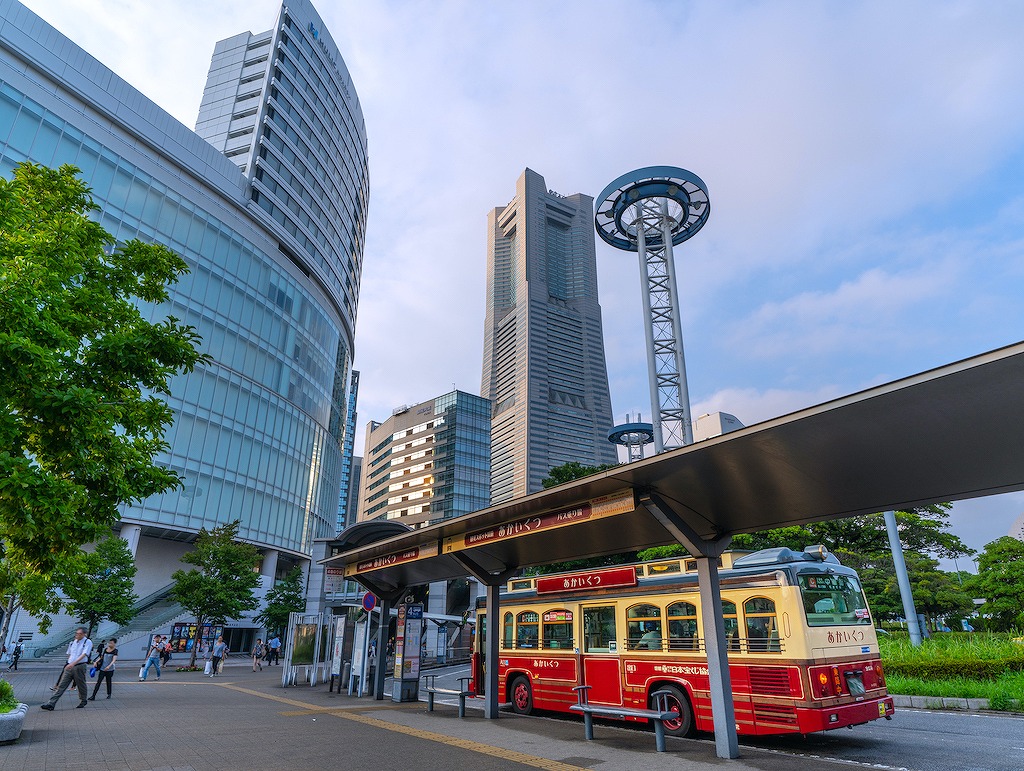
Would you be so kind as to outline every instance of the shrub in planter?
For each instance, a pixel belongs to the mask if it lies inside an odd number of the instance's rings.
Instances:
[[[25,703],[19,703],[15,697],[13,688],[8,681],[0,679],[0,744],[12,742],[19,738],[21,733],[28,707]]]

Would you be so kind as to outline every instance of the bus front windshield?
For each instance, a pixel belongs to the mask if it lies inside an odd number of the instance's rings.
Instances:
[[[868,625],[872,623],[866,601],[858,579],[854,576],[831,574],[800,574],[798,579],[808,626]]]

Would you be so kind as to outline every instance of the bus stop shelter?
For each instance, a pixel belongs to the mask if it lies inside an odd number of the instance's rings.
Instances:
[[[679,543],[696,557],[707,653],[717,754],[725,759],[739,756],[722,616],[717,561],[734,534],[1024,490],[1024,343],[1019,343],[717,437],[424,528],[356,545],[325,561],[376,594],[386,607],[402,598],[409,586],[471,575],[487,587],[487,660],[498,660],[499,587],[520,568]],[[485,717],[497,718],[497,666],[487,667]],[[379,667],[377,693],[381,697],[384,673]]]

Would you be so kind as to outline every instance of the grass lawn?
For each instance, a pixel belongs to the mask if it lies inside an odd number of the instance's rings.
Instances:
[[[880,635],[879,644],[889,692],[896,694],[962,698],[984,698],[989,700],[991,710],[1024,711],[1024,645],[1013,640],[1021,634],[977,633],[942,633],[934,635],[916,648],[911,646],[907,635],[898,633],[887,636]]]

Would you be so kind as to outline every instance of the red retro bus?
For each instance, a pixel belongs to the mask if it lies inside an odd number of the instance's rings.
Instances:
[[[526,715],[535,709],[565,711],[577,701],[573,686],[589,685],[589,703],[634,708],[653,708],[651,694],[662,689],[671,691],[670,707],[679,717],[664,724],[669,734],[685,736],[714,730],[695,559],[679,558],[594,570],[511,579],[502,593],[498,674],[499,702],[511,702],[515,711]],[[809,733],[890,718],[895,710],[887,691],[873,622],[855,571],[842,565],[822,547],[810,547],[801,553],[785,548],[722,555],[720,573],[723,615],[738,733],[747,734]],[[476,644],[472,674],[477,695],[483,695],[486,615],[483,600],[478,603]]]

